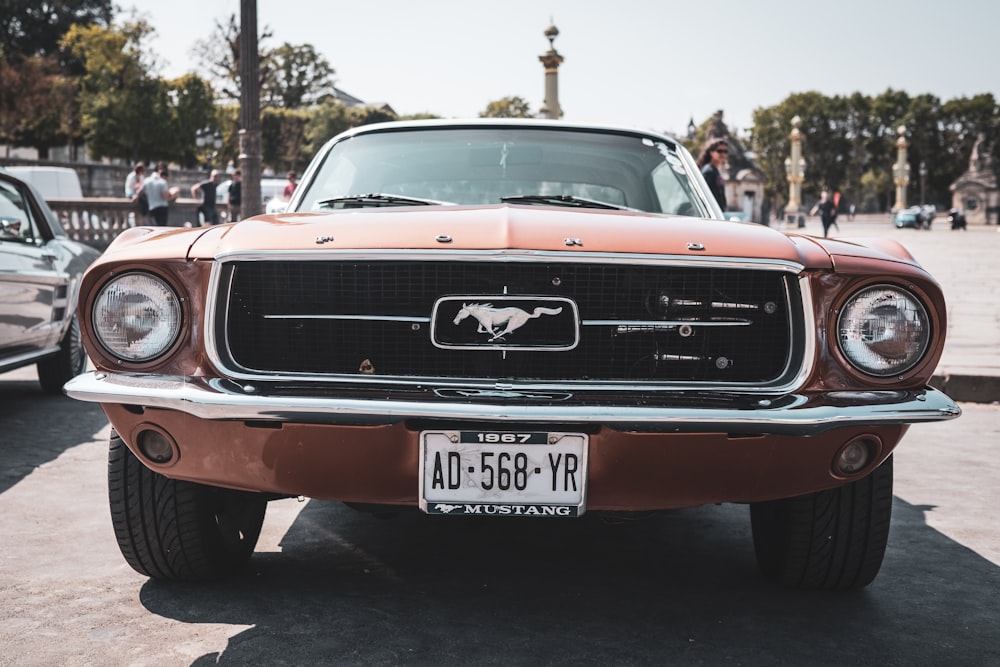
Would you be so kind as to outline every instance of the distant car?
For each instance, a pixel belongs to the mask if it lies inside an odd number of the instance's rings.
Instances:
[[[278,213],[283,211],[287,203],[282,196],[284,188],[287,183],[285,179],[269,178],[261,178],[261,199],[267,213]],[[231,179],[223,182],[218,185],[216,193],[216,200],[218,205],[224,205],[227,200],[228,191],[232,183]]]
[[[691,155],[675,139],[646,131],[535,120],[481,119],[375,124],[354,128],[332,139],[309,165],[284,214],[195,230],[139,228],[123,232],[84,278],[80,315],[85,343],[98,372],[80,375],[66,386],[71,397],[100,403],[114,427],[109,449],[110,512],[119,547],[134,570],[160,580],[205,580],[227,575],[250,559],[269,500],[292,495],[339,501],[382,514],[407,508],[446,518],[576,517],[587,512],[644,512],[719,503],[748,504],[757,561],[763,575],[785,586],[812,589],[856,589],[874,580],[884,556],[892,507],[892,453],[911,424],[954,418],[961,412],[951,398],[927,385],[944,350],[947,310],[940,286],[899,243],[877,239],[842,242],[725,220]]]
[[[909,208],[900,210],[895,213],[893,219],[893,223],[896,228],[914,228],[918,229],[922,227],[922,222],[920,218],[920,211],[919,207],[911,207]]]
[[[81,275],[99,253],[92,248],[70,240],[39,192],[29,184],[7,173],[0,172],[0,373],[35,363],[41,387],[48,393],[60,393],[65,382],[85,369],[87,358],[82,344],[76,310]]]
[[[931,229],[932,224],[936,214],[936,207],[932,205],[919,206],[915,205],[896,212],[893,218],[893,223],[896,228],[900,228]]]

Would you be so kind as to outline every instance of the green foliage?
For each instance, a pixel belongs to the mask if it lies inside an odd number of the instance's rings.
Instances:
[[[299,171],[308,160],[309,155],[306,149],[306,140],[305,131],[308,114],[302,110],[279,108],[264,108],[261,117],[261,151],[263,164],[272,166],[278,174],[288,170]]]
[[[1000,108],[990,94],[941,103],[933,94],[911,97],[904,92],[890,89],[874,97],[855,93],[847,97],[827,96],[814,92],[792,94],[777,106],[755,109],[751,140],[757,164],[767,178],[766,195],[775,207],[783,205],[788,189],[784,163],[790,154],[790,135],[793,116],[800,116],[806,166],[803,193],[804,205],[816,199],[823,187],[842,191],[844,205],[853,202],[862,210],[881,211],[892,205],[894,196],[892,167],[897,155],[897,128],[905,125],[911,174],[907,201],[916,202],[920,199],[920,163],[926,165],[925,201],[943,206],[950,204],[949,185],[964,172],[977,132],[983,132],[993,143],[994,151],[1000,151]]]
[[[55,146],[64,145],[79,138],[77,98],[77,80],[64,75],[55,55],[24,57],[16,64],[6,60],[0,60],[0,143],[37,147],[43,158],[47,156],[48,149]]]
[[[309,154],[315,154],[329,139],[350,128],[352,121],[347,107],[343,103],[332,100],[326,100],[310,110],[305,130],[306,148]]]
[[[295,109],[314,104],[320,100],[334,95],[333,75],[334,71],[327,60],[317,53],[312,45],[293,45],[286,42],[271,52],[268,57],[270,68],[261,91],[261,101],[264,106],[273,106]]]
[[[39,56],[61,56],[60,41],[72,25],[86,26],[90,25],[109,26],[115,13],[115,7],[112,0],[60,0],[41,2],[37,0],[4,0],[0,13],[0,50],[13,60],[19,61],[24,58]]]
[[[529,103],[519,96],[509,96],[490,102],[485,110],[479,114],[480,117],[489,118],[529,118],[533,117],[530,111]]]
[[[151,74],[151,65],[145,61],[145,43],[153,31],[148,24],[138,21],[119,28],[102,28],[98,26],[72,26],[63,41],[67,49],[84,63],[85,72],[81,79],[80,98],[82,127],[89,151],[95,158],[110,157],[132,162],[139,159],[172,160],[190,164],[194,162],[194,131],[213,121],[214,111],[211,88],[192,73],[174,81],[166,81]]]

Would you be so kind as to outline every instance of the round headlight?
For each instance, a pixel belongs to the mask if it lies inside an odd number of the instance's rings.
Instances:
[[[876,285],[862,289],[851,297],[842,308],[837,328],[839,346],[847,360],[858,369],[873,376],[886,377],[906,371],[919,362],[928,348],[930,337],[930,322],[925,307],[911,292],[892,285]]]
[[[108,352],[122,359],[135,362],[144,362],[163,354],[174,342],[179,334],[181,322],[181,311],[179,299],[171,287],[162,280],[150,274],[137,272],[124,274],[108,282],[101,290],[94,302],[92,317],[94,330],[100,342]]]

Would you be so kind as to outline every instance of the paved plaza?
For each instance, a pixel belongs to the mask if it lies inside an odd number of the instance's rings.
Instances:
[[[1000,354],[997,347],[1000,339],[1000,278],[996,264],[1000,256],[1000,228],[994,225],[969,226],[968,231],[952,231],[946,217],[939,214],[930,230],[895,229],[889,215],[857,216],[855,221],[847,221],[845,216],[838,218],[839,234],[835,228],[832,235],[841,238],[878,236],[899,241],[942,285],[948,307],[947,342],[933,384],[959,401],[991,402],[1000,401]],[[821,235],[822,229],[818,216],[807,218],[805,233]],[[778,228],[783,228],[781,223],[771,223]]]

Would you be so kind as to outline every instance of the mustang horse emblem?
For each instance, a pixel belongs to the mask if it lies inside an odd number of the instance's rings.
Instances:
[[[488,333],[492,335],[488,342],[502,340],[505,335],[513,332],[524,325],[530,319],[534,319],[544,315],[556,315],[562,312],[562,307],[555,308],[537,307],[530,314],[524,310],[515,307],[495,308],[491,303],[481,304],[476,303],[464,304],[457,314],[453,323],[457,324],[471,315],[479,322],[477,333]]]

